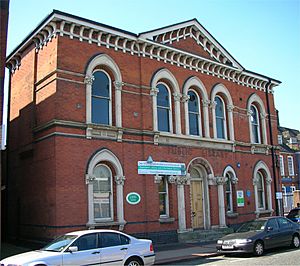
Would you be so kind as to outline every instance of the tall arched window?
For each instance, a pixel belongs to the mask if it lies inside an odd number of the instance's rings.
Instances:
[[[224,102],[222,98],[218,96],[215,97],[216,107],[215,112],[216,120],[217,138],[225,139],[226,137],[226,121],[225,110],[225,106]]]
[[[113,208],[112,210],[113,203],[112,174],[110,168],[103,164],[99,164],[94,168],[93,173],[94,177],[93,186],[93,199],[94,213],[94,217],[95,221],[100,220],[113,220]]]
[[[252,139],[252,143],[261,143],[260,130],[259,112],[258,112],[257,108],[253,105],[252,104],[250,109],[251,111],[251,121]]]
[[[111,123],[111,82],[110,78],[107,73],[101,70],[97,70],[93,73],[92,94],[92,104],[91,102],[92,108],[92,123],[99,124],[110,125]]]
[[[257,173],[257,185],[258,207],[260,209],[268,209],[266,208],[265,199],[265,194],[264,183],[264,179],[263,175],[259,170]]]
[[[191,135],[195,135],[199,136],[200,134],[200,112],[199,99],[197,95],[194,91],[189,91],[188,93],[189,99],[188,106],[189,124],[189,134]]]
[[[170,94],[168,89],[166,85],[162,83],[158,83],[157,87],[159,91],[157,95],[157,111],[158,129],[159,131],[170,132],[171,130],[171,118],[172,120],[171,111]]]
[[[232,177],[230,173],[231,172],[227,172],[225,178],[226,176],[227,181],[226,182],[226,192],[225,190],[226,196],[226,200],[225,204],[226,208],[226,211],[231,213],[232,211],[233,213],[233,194],[232,181]]]

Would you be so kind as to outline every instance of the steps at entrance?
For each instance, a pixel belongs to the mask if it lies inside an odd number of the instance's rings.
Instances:
[[[187,232],[183,232],[178,234],[178,242],[183,243],[203,242],[203,243],[207,242],[216,241],[223,236],[227,234],[233,233],[235,231],[231,228],[215,228],[217,229],[203,230],[196,230]]]

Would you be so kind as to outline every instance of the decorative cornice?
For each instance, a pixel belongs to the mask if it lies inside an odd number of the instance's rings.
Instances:
[[[273,92],[273,87],[281,83],[273,79],[269,84],[270,79],[261,75],[250,72],[232,64],[225,55],[225,51],[218,50],[213,42],[208,40],[203,34],[196,31],[194,27],[188,27],[184,29],[182,33],[179,31],[171,33],[166,37],[161,37],[165,40],[160,43],[142,37],[143,35],[139,36],[127,34],[120,30],[113,30],[109,27],[100,26],[95,22],[91,22],[87,23],[85,19],[73,16],[69,14],[62,15],[55,13],[30,36],[27,39],[27,41],[18,47],[12,55],[8,57],[7,65],[13,72],[17,70],[21,63],[21,55],[23,50],[34,42],[37,52],[45,46],[54,38],[58,36],[67,36],[71,39],[76,39],[81,42],[85,41],[92,45],[102,46],[140,57],[148,57],[155,60],[174,65],[228,80],[243,86],[263,91]],[[168,46],[167,44],[179,39],[188,37],[193,38],[211,55],[212,59],[203,57]]]

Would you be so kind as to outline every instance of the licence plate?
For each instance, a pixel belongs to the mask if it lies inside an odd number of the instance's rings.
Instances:
[[[222,245],[222,249],[233,249],[234,248],[233,245]]]

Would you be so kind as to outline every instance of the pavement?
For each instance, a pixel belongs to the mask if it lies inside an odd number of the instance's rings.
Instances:
[[[201,242],[187,243],[178,243],[166,244],[154,245],[154,248],[156,256],[155,265],[170,265],[173,263],[177,263],[202,257],[202,258],[209,257],[218,256],[216,250],[216,246],[215,242],[199,243]],[[1,243],[1,258],[3,258],[34,249],[26,247],[8,243]]]

